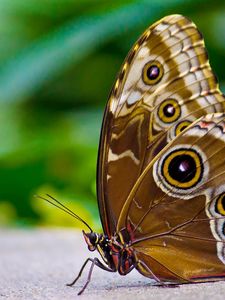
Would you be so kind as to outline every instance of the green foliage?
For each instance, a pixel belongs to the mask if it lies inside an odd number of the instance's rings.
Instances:
[[[0,0],[0,136],[1,140],[0,155],[0,225],[27,225],[32,224],[81,226],[68,216],[62,217],[58,210],[34,198],[33,195],[49,193],[61,200],[86,219],[95,227],[99,227],[99,221],[95,189],[95,180],[98,142],[104,105],[113,82],[123,60],[133,43],[147,26],[163,16],[173,13],[181,13],[194,20],[204,35],[212,64],[223,86],[225,81],[224,69],[225,55],[225,1],[181,0],[145,0],[140,1],[116,0],[112,1],[98,0],[16,0],[12,1]]]

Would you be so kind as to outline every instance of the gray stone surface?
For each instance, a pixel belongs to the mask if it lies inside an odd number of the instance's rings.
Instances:
[[[190,300],[195,299],[199,300],[204,299],[225,299],[225,282],[209,283],[190,285],[185,285],[175,288],[163,288],[152,286],[150,281],[134,271],[126,276],[122,277],[114,273],[109,273],[96,268],[94,269],[92,280],[85,292],[82,296],[77,296],[77,292],[81,289],[86,279],[88,268],[74,288],[71,288],[64,285],[73,279],[79,270],[83,262],[86,258],[95,254],[88,251],[82,236],[81,232],[69,230],[52,230],[40,229],[38,230],[0,230],[0,299],[26,299],[30,300],[45,299],[61,299],[65,300],[70,299],[117,299],[129,300],[134,299],[161,299],[165,300],[170,299],[186,299]]]

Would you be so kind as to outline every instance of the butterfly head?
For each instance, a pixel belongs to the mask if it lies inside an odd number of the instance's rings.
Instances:
[[[88,248],[90,251],[94,251],[96,250],[99,239],[99,235],[98,234],[93,232],[87,233],[86,233],[83,231],[82,230],[84,238],[88,246]]]

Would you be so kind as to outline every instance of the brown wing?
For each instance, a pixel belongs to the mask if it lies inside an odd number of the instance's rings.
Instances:
[[[132,188],[142,172],[155,155],[173,138],[200,116],[218,111],[224,111],[224,98],[219,89],[214,75],[209,65],[205,48],[201,35],[194,24],[185,17],[178,15],[171,15],[152,25],[140,38],[129,53],[124,63],[111,93],[106,109],[102,129],[99,153],[97,183],[98,201],[101,217],[104,232],[110,236],[115,232],[120,212]]]
[[[150,269],[161,280],[174,280],[180,282],[187,280],[215,280],[225,276],[225,140],[225,114],[212,114],[201,118],[190,126],[167,145],[152,161],[141,175],[123,207],[118,223],[117,232],[124,232],[126,228],[129,233],[132,246],[139,262],[137,269],[146,276],[151,277]]]

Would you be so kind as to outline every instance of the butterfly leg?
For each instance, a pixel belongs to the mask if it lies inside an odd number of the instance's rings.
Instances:
[[[166,283],[159,279],[146,264],[142,261],[138,261],[135,267],[139,267],[143,268],[149,272],[156,282],[154,285],[157,286],[159,286],[163,288],[174,288],[179,287],[179,284],[175,283]],[[186,283],[188,282],[186,279]]]
[[[162,282],[152,271],[143,261],[139,261],[137,262],[135,267],[140,267],[144,269],[153,277],[155,281],[161,284],[163,284]]]
[[[78,275],[73,281],[72,283],[66,285],[69,286],[73,286],[75,284],[82,274],[83,271],[88,262],[91,261],[92,263],[89,271],[87,280],[84,286],[78,294],[79,295],[81,295],[84,291],[89,283],[90,282],[93,270],[93,269],[95,265],[102,269],[110,272],[114,272],[115,271],[107,267],[97,258],[91,259],[93,258],[88,258],[84,263],[80,270],[79,274]]]

